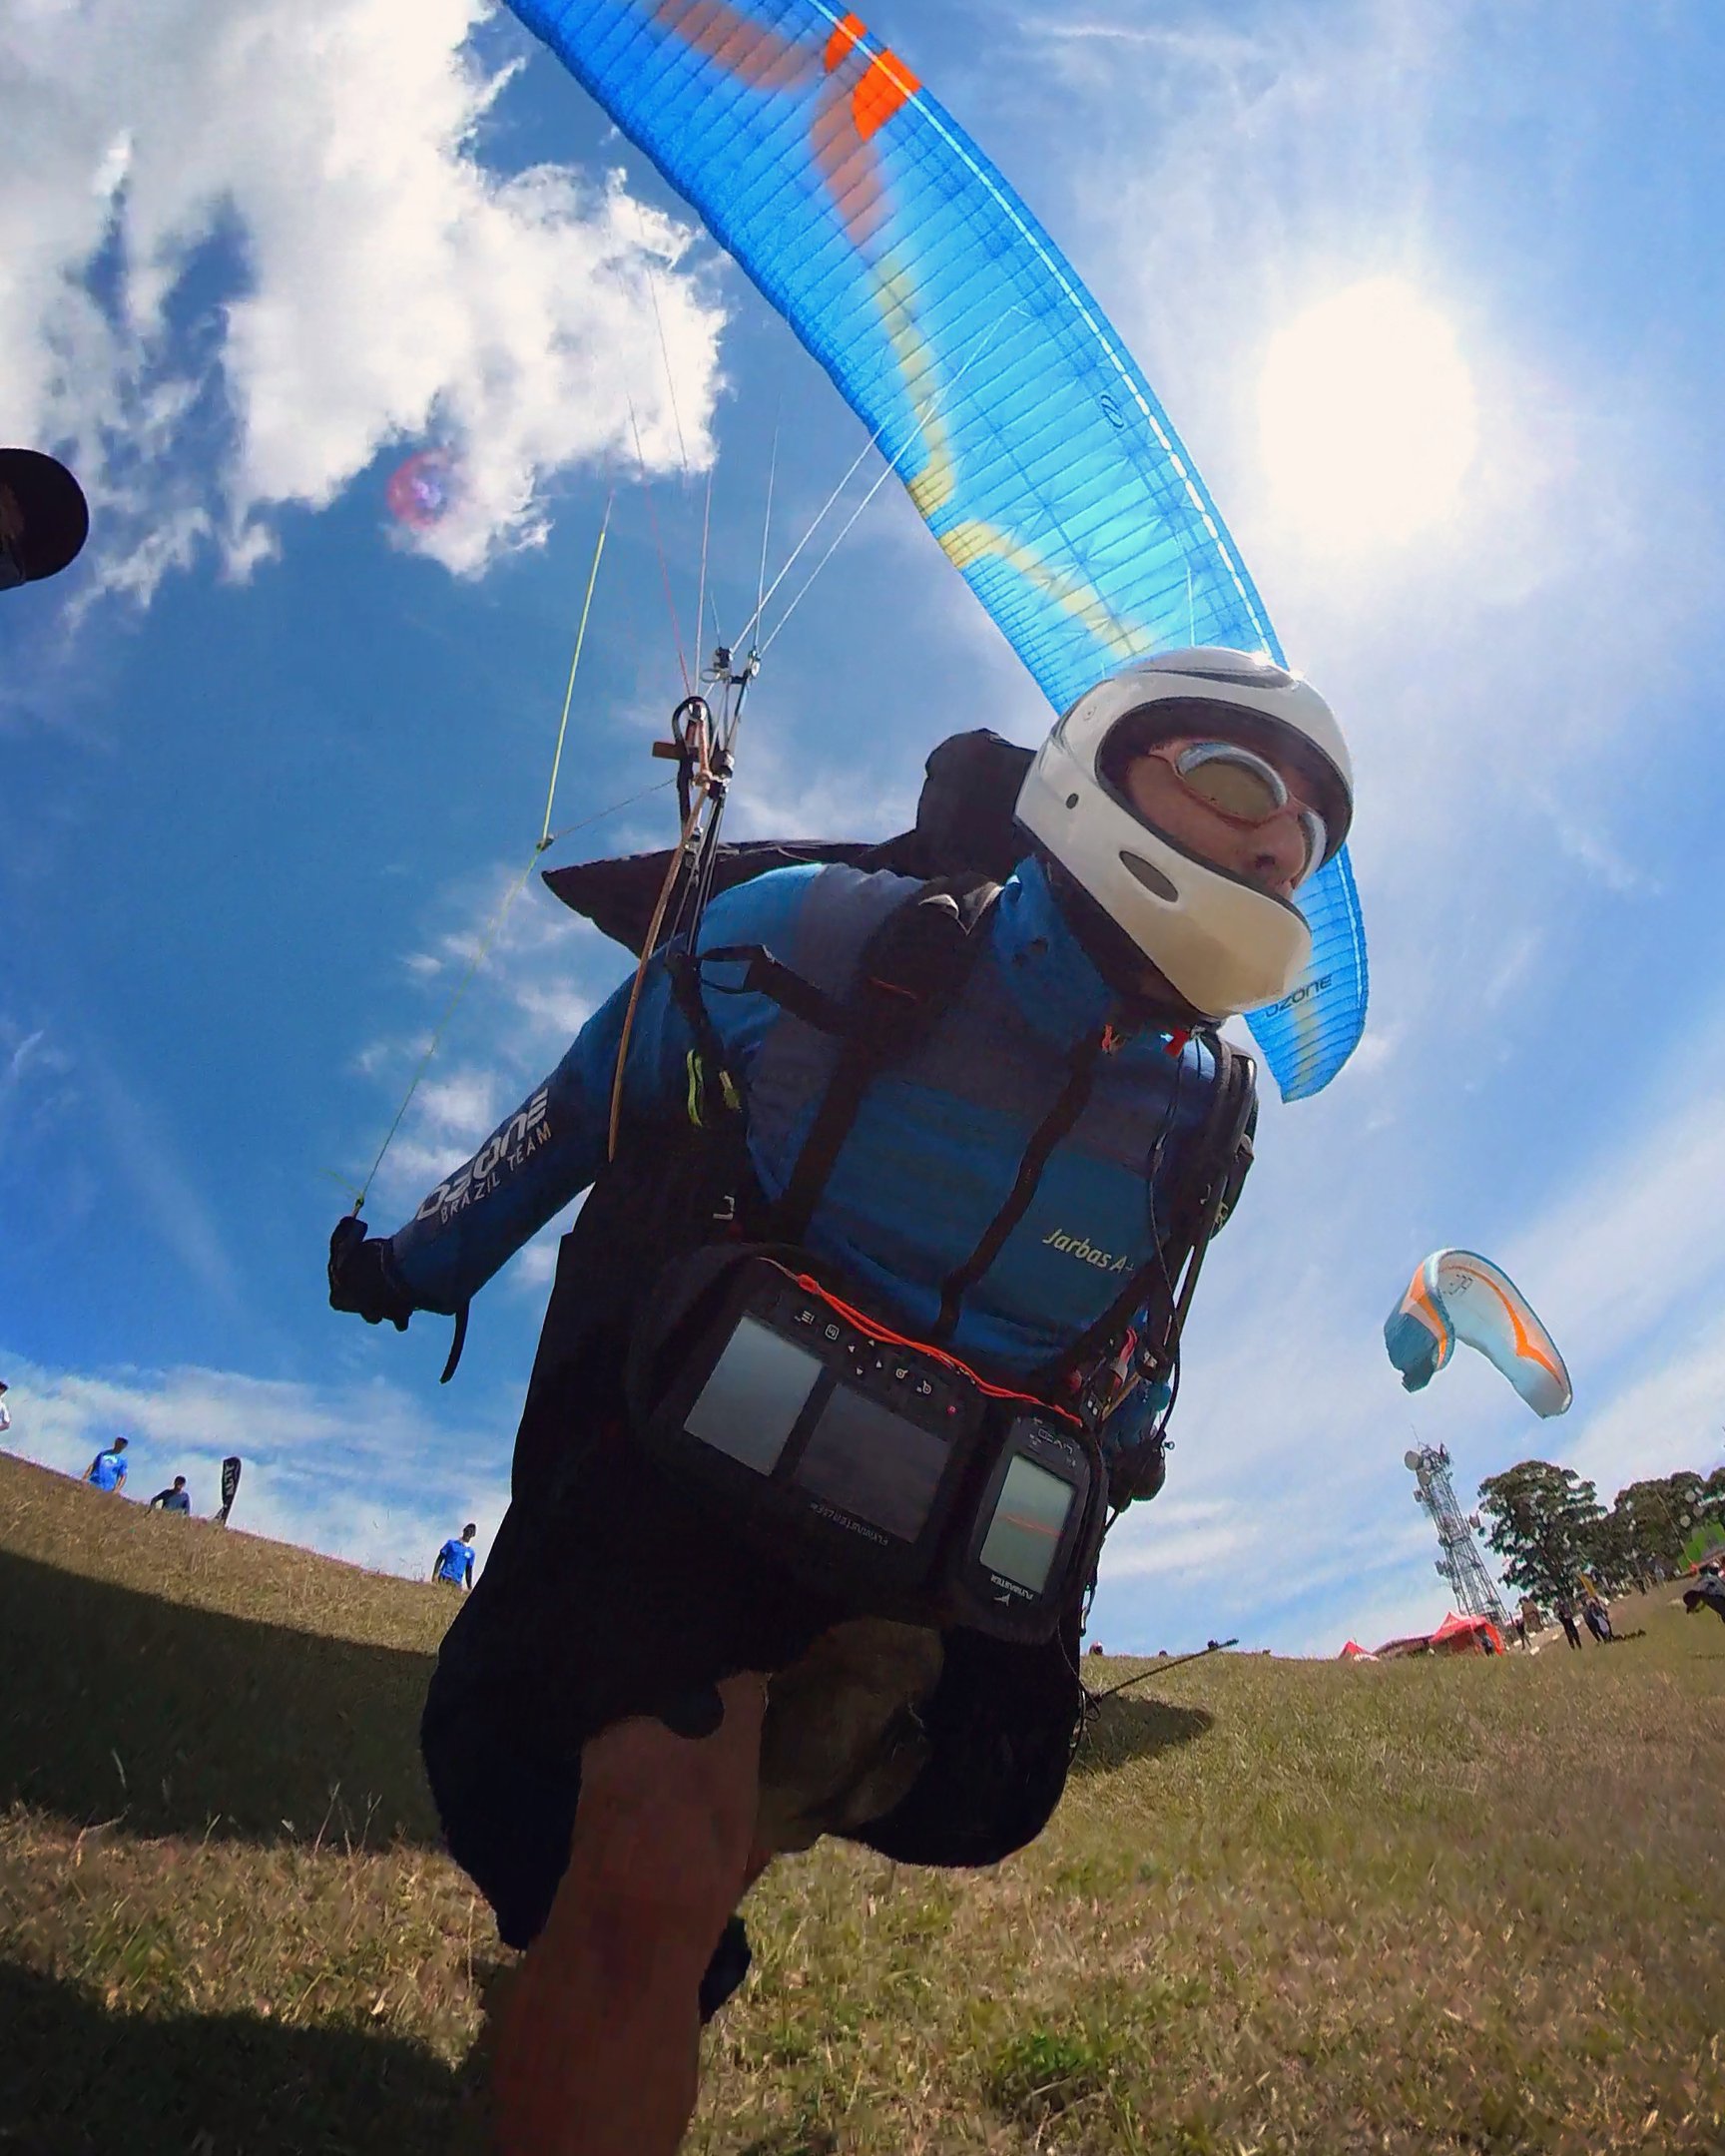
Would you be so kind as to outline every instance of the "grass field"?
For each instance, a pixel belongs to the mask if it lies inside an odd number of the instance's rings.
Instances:
[[[1725,2151],[1725,1625],[1668,1607],[1668,1590],[1616,1613],[1644,1636],[1577,1653],[1358,1668],[1227,1655],[1156,1680],[1099,1712],[1055,1824],[1035,1847],[989,1875],[922,1874],[832,1844],[776,1868],[750,1901],[757,1974],[709,2034],[709,2087],[689,2147],[700,2156],[916,2156],[916,2152],[1105,2152]],[[0,2146],[39,2155],[278,2156],[482,2149],[484,2109],[469,2056],[500,1950],[487,1910],[441,1854],[415,1751],[416,1708],[451,1595],[121,1502],[0,1458]]]

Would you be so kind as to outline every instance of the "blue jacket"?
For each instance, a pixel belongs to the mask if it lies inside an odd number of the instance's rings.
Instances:
[[[908,1059],[893,1065],[869,1088],[809,1224],[807,1247],[841,1273],[860,1300],[915,1333],[934,1325],[944,1280],[968,1260],[1019,1181],[1029,1143],[1068,1081],[1068,1058],[1117,1015],[1115,998],[1066,925],[1038,863],[1026,861],[1003,887],[962,992]],[[1069,1348],[1155,1256],[1210,1105],[1216,1061],[1202,1042],[1140,1032],[1101,1056],[1087,1105],[1047,1159],[1024,1213],[963,1299],[950,1346],[997,1376],[1022,1375]],[[557,1068],[392,1239],[393,1267],[418,1308],[451,1314],[605,1165],[611,1085],[629,987],[626,982],[587,1023]],[[762,993],[737,993],[744,967],[717,960],[703,967],[703,1000],[745,1102],[751,1163],[769,1200],[783,1193],[838,1052],[834,1043]],[[775,870],[719,896],[703,919],[700,950],[759,943],[815,984],[843,994],[866,933],[918,887],[899,877],[834,866]],[[624,1078],[629,1121],[683,1114],[696,1038],[661,959],[648,966]]]

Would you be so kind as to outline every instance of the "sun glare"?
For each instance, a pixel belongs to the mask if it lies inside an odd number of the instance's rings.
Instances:
[[[1451,511],[1476,448],[1475,407],[1470,376],[1446,321],[1401,282],[1383,277],[1360,283],[1325,298],[1277,333],[1269,350],[1260,391],[1261,434],[1267,471],[1282,512],[1307,536],[1331,545],[1404,540]]]

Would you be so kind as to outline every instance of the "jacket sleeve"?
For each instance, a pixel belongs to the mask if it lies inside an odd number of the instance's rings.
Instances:
[[[429,1192],[412,1219],[391,1238],[389,1257],[396,1276],[415,1308],[451,1316],[543,1225],[592,1183],[606,1161],[613,1071],[632,984],[631,976],[587,1022],[556,1069],[492,1132],[472,1157]],[[631,1109],[649,1113],[678,1099],[692,1029],[676,1003],[662,959],[648,966],[631,1039],[624,1094]]]
[[[590,1018],[555,1071],[490,1135],[474,1156],[427,1195],[414,1218],[391,1239],[390,1258],[396,1277],[416,1308],[451,1316],[554,1215],[591,1184],[606,1162],[613,1073],[633,976]],[[630,1112],[646,1118],[683,1111],[695,1034],[673,990],[668,968],[661,955],[648,964],[630,1041],[624,1100]],[[788,951],[803,902],[821,870],[794,866],[758,878],[713,900],[699,936],[704,951],[730,944],[769,944]],[[704,974],[707,1007],[732,1069],[745,1085],[759,1043],[778,1009],[761,993],[739,993],[743,967],[717,961]]]

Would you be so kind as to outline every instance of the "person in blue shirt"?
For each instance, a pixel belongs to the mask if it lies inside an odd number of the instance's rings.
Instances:
[[[468,1523],[462,1529],[459,1538],[451,1537],[441,1546],[434,1562],[432,1577],[434,1581],[458,1585],[465,1590],[472,1585],[474,1552],[471,1545],[476,1532],[476,1523]]]
[[[492,1902],[504,1942],[526,1949],[496,2028],[492,2103],[503,2156],[672,2156],[696,2103],[699,2028],[749,1966],[738,1901],[773,1855],[834,1831],[903,1863],[991,1865],[1038,1835],[1061,1795],[1082,1711],[1080,1579],[1050,1640],[1022,1646],[969,1626],[889,1623],[805,1583],[736,1536],[642,1447],[628,1371],[669,1265],[720,1246],[734,1225],[753,1243],[789,1243],[876,1325],[960,1358],[992,1385],[1097,1407],[1118,1502],[1154,1488],[1181,1316],[1176,1279],[1237,1195],[1251,1124],[1217,1117],[1241,1060],[1219,1040],[1219,1020],[1287,995],[1311,955],[1296,890],[1343,843],[1353,808],[1349,758],[1332,712],[1309,685],[1256,655],[1182,652],[1123,669],[1078,701],[1031,760],[1016,799],[1018,865],[979,898],[845,864],[782,867],[715,896],[690,950],[673,940],[590,1019],[555,1072],[387,1239],[350,1218],[330,1238],[331,1306],[404,1329],[415,1311],[457,1314],[515,1250],[576,1196],[517,1438],[510,1503],[482,1575],[445,1636],[426,1702],[421,1743],[449,1848]],[[886,1012],[902,984],[870,954],[908,921],[907,937],[964,936],[965,969],[896,1054],[860,1060],[861,1023],[836,1038],[822,1011]]]
[[[187,1487],[187,1477],[178,1474],[170,1487],[160,1491],[149,1500],[148,1508],[189,1515],[191,1511],[191,1502]]]
[[[84,1481],[105,1492],[114,1492],[123,1489],[127,1473],[126,1453],[129,1440],[123,1436],[115,1439],[112,1444],[97,1453],[82,1477]]]

